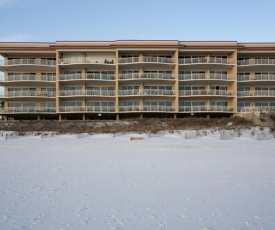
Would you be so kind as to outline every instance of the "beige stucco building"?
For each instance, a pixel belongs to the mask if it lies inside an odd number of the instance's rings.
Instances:
[[[275,43],[239,43],[235,41],[212,41],[200,42],[169,40],[119,40],[115,41],[59,41],[51,43],[16,43],[8,42],[0,43],[0,53],[4,59],[0,63],[0,86],[4,86],[4,92],[0,94],[0,98],[5,104],[0,113],[4,118],[27,119],[115,119],[127,117],[168,117],[201,116],[228,116],[259,111],[271,111],[275,109]]]

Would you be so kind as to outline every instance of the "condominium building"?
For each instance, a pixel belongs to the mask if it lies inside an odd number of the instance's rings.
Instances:
[[[0,43],[0,53],[3,58],[0,64],[0,86],[4,86],[4,91],[0,95],[0,100],[5,103],[0,113],[4,118],[25,119],[117,119],[127,117],[158,117],[213,116],[228,116],[259,111],[273,111],[275,107],[275,43],[239,43],[235,41],[209,41],[205,42],[166,40],[118,40],[116,41],[59,41],[51,43],[16,43],[8,42]]]

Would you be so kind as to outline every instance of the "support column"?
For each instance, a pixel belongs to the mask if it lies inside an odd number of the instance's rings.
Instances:
[[[140,119],[143,119],[143,114],[140,114]]]
[[[40,120],[41,118],[39,114],[37,117],[37,120]]]
[[[119,114],[116,114],[116,120],[119,121],[120,119]]]
[[[177,114],[174,114],[174,119],[177,119]]]
[[[57,115],[59,116],[59,121],[62,121],[62,115],[61,114]]]
[[[210,119],[210,114],[207,114],[207,119]]]
[[[4,116],[3,115],[4,121],[7,121],[8,120],[8,116]]]
[[[82,120],[85,121],[86,119],[86,115],[84,114],[82,114]]]

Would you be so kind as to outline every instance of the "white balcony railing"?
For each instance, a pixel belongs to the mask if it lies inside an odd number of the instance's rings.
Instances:
[[[275,58],[249,58],[251,59],[238,60],[237,62],[239,66],[250,65],[275,65]]]
[[[0,63],[1,66],[5,66],[20,65],[41,65],[52,66],[56,65],[56,61],[55,60],[51,60],[41,59],[39,58],[35,59],[21,58],[19,59],[1,60]]]
[[[267,73],[269,74],[253,75],[240,75],[237,77],[238,81],[275,81],[275,74],[271,73]]]
[[[173,75],[172,74],[162,73],[142,73],[142,76],[141,74],[140,78],[145,79],[165,79],[163,80],[171,79],[175,79]]]
[[[232,106],[180,106],[179,108],[179,112],[234,112],[234,107]]]
[[[43,108],[27,107],[10,107],[6,109],[3,109],[2,112],[3,113],[9,114],[14,113],[56,113],[56,109],[55,107],[49,108]]]
[[[135,89],[131,90],[119,90],[119,95],[122,96],[129,96],[142,95],[141,91],[138,89]]]
[[[48,76],[34,75],[30,75],[22,74],[20,75],[8,75],[10,76],[0,78],[0,81],[6,81],[4,82],[15,81],[41,81],[52,82],[56,81],[56,76]]]
[[[203,111],[207,111],[207,108],[204,106],[180,106],[179,108],[179,112],[196,112]]]
[[[175,79],[174,75],[170,74],[162,73],[142,73],[141,75],[138,73],[128,73],[126,74],[121,74],[119,75],[119,79],[123,80],[144,79],[153,79],[164,80]]]
[[[142,111],[151,112],[174,112],[175,110],[176,109],[172,106],[148,106],[144,105],[142,109]]]
[[[59,108],[59,112],[96,112],[100,113],[109,112],[115,112],[115,107],[113,106],[60,106]]]
[[[149,56],[144,56],[143,58],[143,62],[159,63],[173,63],[175,62],[174,58],[163,57]]]
[[[164,96],[171,96],[175,95],[175,91],[171,90],[152,89],[145,89],[141,90],[135,89],[133,90],[119,90],[119,95],[122,96],[128,96],[133,95],[131,96],[140,95],[146,95],[153,96],[151,95]]]
[[[59,96],[64,97],[81,96],[115,96],[115,91],[107,90],[63,90],[59,91]]]
[[[119,75],[119,79],[124,80],[125,80],[139,79],[139,73],[129,73],[125,74],[121,74]]]
[[[256,106],[252,107],[252,106],[250,107],[238,107],[238,111],[241,112],[250,112],[248,113],[253,112],[275,112],[275,106]]]
[[[275,90],[252,90],[250,91],[238,91],[237,94],[239,97],[257,96],[270,96],[274,97],[275,95]]]
[[[179,96],[205,96],[207,95],[212,96],[234,96],[235,91],[229,90],[180,90],[179,92]]]
[[[81,74],[63,74],[59,75],[59,80],[63,81],[78,80],[84,79],[85,80],[115,80],[115,75],[113,74],[100,74],[88,73],[83,75]]]
[[[140,107],[138,106],[119,106],[119,111],[122,112],[136,112],[140,111]]]
[[[227,58],[209,57],[194,57],[189,58],[179,58],[179,64],[234,64],[234,60],[232,59]]]
[[[209,109],[209,111],[218,112],[232,112],[234,111],[234,107],[232,106],[210,106]]]
[[[119,58],[119,63],[127,64],[128,63],[138,63],[139,61],[139,57],[128,57],[124,58]]]
[[[49,92],[33,91],[11,91],[13,92],[8,92],[8,93],[3,96],[5,97],[56,97],[56,92]]]
[[[202,73],[198,74],[179,74],[179,80],[211,80],[234,80],[234,75],[222,74],[211,74]]]
[[[59,64],[63,65],[68,64],[115,64],[114,59],[108,57],[106,58],[103,57],[98,59],[99,60],[92,60],[88,58],[84,57],[72,57],[68,58],[63,58],[59,59]]]

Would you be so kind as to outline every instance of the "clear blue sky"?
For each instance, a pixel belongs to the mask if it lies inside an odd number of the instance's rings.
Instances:
[[[39,0],[0,0],[0,41],[45,41],[68,40],[107,40],[130,39],[170,39],[187,41],[190,40],[235,40],[241,42],[268,42],[275,41],[275,0],[154,0]]]

